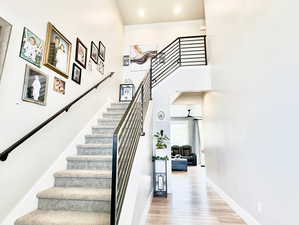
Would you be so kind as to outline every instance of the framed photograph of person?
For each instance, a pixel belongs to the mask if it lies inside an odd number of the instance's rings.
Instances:
[[[90,58],[94,61],[95,64],[98,64],[98,60],[99,56],[98,57],[99,53],[99,50],[95,43],[92,41],[91,44]]]
[[[65,89],[66,85],[65,81],[62,80],[56,77],[54,77],[54,81],[53,90],[58,93],[65,95]]]
[[[26,65],[25,77],[24,80],[23,89],[22,100],[24,101],[33,103],[45,106],[46,104],[48,88],[48,76],[42,72],[35,68],[29,65]]]
[[[47,35],[45,47],[44,65],[66,78],[70,77],[69,76],[69,70],[71,55],[72,46],[71,42],[66,39],[51,23],[48,23]]]
[[[122,102],[128,102],[132,101],[134,94],[134,85],[132,84],[121,84],[120,86],[119,101]]]
[[[79,38],[77,38],[76,49],[76,54],[75,58],[76,62],[80,64],[82,67],[86,69],[87,59],[87,47],[81,42]]]
[[[125,55],[124,57],[123,55],[123,66],[129,66],[130,64],[130,56],[129,55]]]
[[[33,33],[28,29],[25,27],[24,26],[22,41],[20,52],[19,56],[30,63],[38,67],[41,67],[43,51],[43,40]]]
[[[8,47],[11,34],[12,26],[11,24],[1,17],[0,18],[0,81],[2,75],[5,61]]]
[[[80,85],[81,84],[81,80],[82,70],[79,66],[74,63],[73,62],[72,76],[72,80],[75,82]]]
[[[101,58],[104,63],[105,60],[106,48],[102,42],[100,40],[99,45],[99,53],[98,53],[100,58]]]
[[[104,62],[100,60],[99,61],[99,71],[103,76],[104,74]]]

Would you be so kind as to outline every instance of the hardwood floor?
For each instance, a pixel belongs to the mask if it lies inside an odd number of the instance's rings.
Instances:
[[[189,167],[187,172],[176,172],[172,174],[173,190],[173,194],[168,196],[168,198],[154,198],[151,206],[146,225],[246,225],[246,223],[227,205],[225,201],[218,196],[211,188],[206,185],[205,180],[204,169],[199,167]]]

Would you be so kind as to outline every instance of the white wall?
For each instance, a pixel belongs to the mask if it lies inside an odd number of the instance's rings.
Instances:
[[[299,18],[298,10],[299,6],[299,1],[257,0],[232,0],[228,1],[206,0],[206,9],[209,57],[209,63],[211,68],[212,86],[215,92],[207,95],[205,99],[205,114],[207,118],[205,125],[207,152],[206,150],[208,176],[236,202],[253,216],[263,225],[299,225],[298,211],[299,191],[299,183],[297,176],[299,155],[298,150],[299,103],[298,96],[299,92],[298,85],[299,81],[298,70],[299,33],[296,25]]]
[[[120,73],[121,55],[123,47],[123,26],[114,1],[108,0],[86,0],[84,4],[68,0],[64,1],[55,0],[49,1],[30,0],[24,1],[11,0],[1,4],[0,15],[13,25],[12,34],[0,87],[0,122],[1,126],[0,149],[5,149],[33,128],[70,102],[102,78],[95,70],[91,73],[83,70],[81,87],[69,79],[66,84],[66,96],[60,95],[52,91],[54,76],[62,77],[45,67],[41,67],[43,71],[49,75],[49,81],[48,105],[44,107],[21,101],[23,82],[26,62],[18,57],[22,35],[24,25],[45,40],[47,22],[51,21],[73,44],[72,62],[74,59],[75,41],[78,36],[90,49],[90,42],[102,40],[106,45],[107,49],[106,72],[115,71],[117,75],[108,81],[96,91],[93,92],[67,113],[60,117],[20,147],[9,157],[8,161],[0,163],[0,172],[1,176],[0,183],[1,190],[0,197],[1,201],[0,208],[0,220],[2,220],[38,179],[50,166],[76,135],[105,102],[108,98],[117,99],[118,91],[118,85],[121,79]]]
[[[191,21],[174,22],[164,23],[160,23],[140,25],[129,25],[125,26],[125,42],[124,55],[130,55],[130,46],[135,45],[150,45],[157,46],[157,50],[161,50],[177,38],[179,37],[186,36],[200,35],[205,33],[201,29],[205,24],[204,20],[195,20]],[[132,72],[130,67],[124,67],[124,79],[128,78],[132,80],[136,86],[140,83],[144,77],[146,72]]]
[[[144,128],[145,136],[141,137],[137,149],[135,159],[133,164],[132,171],[129,181],[126,194],[125,199],[119,224],[124,225],[145,225],[151,203],[153,190],[153,171],[152,154],[153,150],[152,119],[152,103],[150,103],[144,123]]]

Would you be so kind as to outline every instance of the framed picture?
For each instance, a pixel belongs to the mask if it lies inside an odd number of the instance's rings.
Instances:
[[[91,42],[91,46],[90,57],[94,62],[94,63],[98,64],[99,50],[95,43],[93,42]]]
[[[129,55],[125,55],[124,57],[123,55],[123,66],[129,66],[130,64],[130,56]]]
[[[13,26],[1,17],[0,18],[0,81],[2,76],[5,61],[8,47],[11,33],[12,27]]]
[[[25,101],[41,105],[46,105],[47,96],[48,88],[48,76],[42,72],[33,67],[26,65],[25,77],[24,80],[23,89],[22,100]]]
[[[100,60],[99,61],[99,71],[103,76],[104,74],[104,62]]]
[[[43,51],[43,40],[36,35],[28,29],[25,27],[24,26],[22,41],[20,52],[19,56],[30,63],[38,67],[41,67]]]
[[[75,58],[76,62],[80,64],[82,67],[86,69],[87,59],[87,47],[81,42],[79,38],[77,38],[76,49],[76,53]]]
[[[65,95],[65,89],[66,85],[65,81],[62,80],[56,77],[54,77],[54,81],[53,90],[58,93]]]
[[[105,59],[106,47],[104,45],[100,40],[99,45],[99,56],[102,60],[104,63]]]
[[[82,70],[79,66],[74,63],[73,62],[72,76],[72,80],[80,85],[81,83],[81,78]]]
[[[120,92],[119,101],[122,102],[128,102],[132,101],[134,94],[134,85],[132,84],[121,84],[120,87]]]
[[[72,44],[50,23],[48,23],[47,36],[45,48],[44,65],[66,78],[70,77],[69,76],[69,70],[71,55]]]

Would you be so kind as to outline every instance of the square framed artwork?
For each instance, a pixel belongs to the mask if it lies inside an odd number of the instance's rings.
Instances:
[[[91,44],[90,58],[94,61],[95,64],[98,64],[99,52],[99,50],[95,43],[92,41]]]
[[[72,80],[75,82],[80,85],[81,84],[81,80],[82,70],[77,64],[73,63],[72,76]]]
[[[129,55],[125,55],[124,57],[123,55],[123,66],[129,66],[130,64],[130,56]]]
[[[71,42],[67,39],[50,23],[48,23],[47,34],[45,48],[44,65],[61,75],[66,78],[70,77],[69,76],[69,70],[71,55],[72,46]]]
[[[37,69],[29,65],[26,65],[26,69],[24,79],[23,89],[22,100],[24,101],[33,103],[45,106],[46,104],[48,89],[48,76],[44,73]]]
[[[75,58],[76,62],[82,66],[82,67],[86,69],[87,59],[87,47],[81,42],[79,38],[77,38],[76,47],[76,51]]]
[[[30,63],[38,67],[41,67],[42,60],[43,54],[43,48],[44,44],[43,40],[36,35],[28,29],[29,28],[24,27],[22,39],[22,42],[19,56]]]
[[[2,76],[5,61],[8,47],[11,34],[12,26],[11,24],[1,17],[0,18],[0,81]]]
[[[63,80],[56,77],[54,77],[54,81],[53,90],[58,93],[61,94],[65,95],[65,90],[66,84],[64,80],[63,82]]]
[[[104,62],[100,60],[99,61],[99,71],[103,76],[104,74]]]
[[[106,48],[102,42],[100,40],[99,45],[99,56],[102,60],[104,62],[105,61],[106,49]]]
[[[121,84],[120,86],[119,101],[122,102],[131,102],[133,100],[134,94],[134,88],[135,88],[133,84]]]

